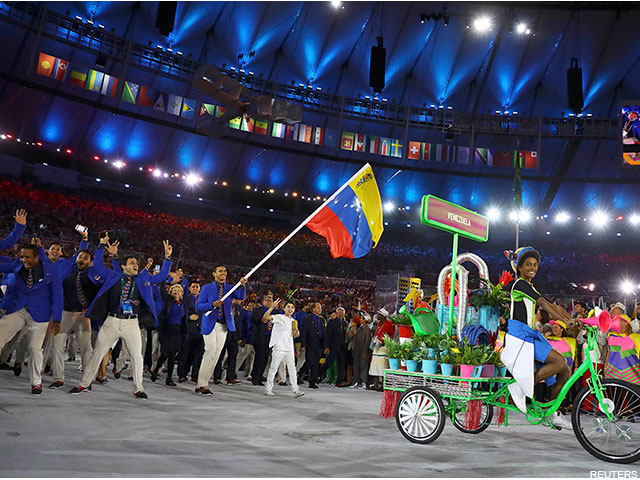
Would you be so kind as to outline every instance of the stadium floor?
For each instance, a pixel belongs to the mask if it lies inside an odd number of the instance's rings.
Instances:
[[[206,476],[229,477],[363,477],[591,477],[591,471],[637,471],[638,467],[609,464],[595,459],[582,449],[571,431],[555,432],[541,426],[492,427],[477,436],[460,433],[448,422],[442,435],[435,443],[425,446],[412,444],[401,436],[393,420],[378,417],[381,393],[323,386],[317,390],[303,389],[307,395],[298,399],[291,398],[289,387],[275,387],[276,397],[264,397],[261,387],[254,387],[245,382],[237,386],[212,386],[214,397],[198,397],[193,393],[194,385],[189,383],[172,388],[164,386],[162,377],[153,385],[145,375],[145,389],[151,398],[141,401],[131,395],[131,381],[110,379],[107,385],[95,385],[92,392],[74,396],[66,393],[79,379],[78,362],[67,362],[67,377],[64,390],[48,390],[51,376],[45,375],[45,388],[41,396],[31,396],[26,372],[16,379],[12,372],[0,371],[0,469],[2,477],[189,477]]]

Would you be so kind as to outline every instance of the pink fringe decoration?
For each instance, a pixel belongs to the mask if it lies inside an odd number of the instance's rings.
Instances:
[[[505,419],[505,409],[501,407],[497,407],[498,413],[497,418],[495,424],[498,425],[504,425]],[[499,398],[499,403],[505,404],[505,397],[503,396]]]
[[[470,430],[474,430],[479,427],[482,411],[482,400],[472,400],[467,403],[465,413],[465,417],[463,425],[466,429]]]
[[[401,392],[390,390],[385,389],[383,395],[379,415],[384,418],[391,418],[395,416],[396,407],[401,395]]]

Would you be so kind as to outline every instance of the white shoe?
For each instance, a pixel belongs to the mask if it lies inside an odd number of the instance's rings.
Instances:
[[[275,394],[271,391],[266,390],[264,393],[264,395],[271,396],[275,396]]]
[[[306,392],[302,392],[298,390],[299,391],[294,392],[293,395],[294,398],[298,398],[306,394],[304,393]]]
[[[558,428],[563,428],[572,429],[572,422],[565,417],[565,416],[561,414],[557,411],[552,414],[545,417],[545,420],[549,422],[554,426]]]
[[[508,389],[511,395],[511,397],[515,404],[522,413],[526,413],[526,397],[520,386],[516,383],[512,383],[508,385]]]

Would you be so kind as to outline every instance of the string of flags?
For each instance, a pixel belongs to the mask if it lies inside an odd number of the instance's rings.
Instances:
[[[353,132],[340,132],[322,127],[298,123],[293,125],[273,122],[270,133],[268,121],[243,115],[228,121],[228,127],[241,131],[311,144],[338,147],[338,134],[340,138],[339,147],[344,150],[399,158],[403,158],[404,146],[399,139],[367,135]],[[407,159],[433,162],[467,164],[472,161],[477,165],[531,169],[537,169],[537,151],[516,151],[487,148],[475,148],[472,156],[470,147],[414,141],[408,141]],[[38,60],[37,73],[64,82],[70,70],[69,78],[70,84],[113,98],[117,98],[119,78],[100,71],[76,64],[70,65],[69,61],[40,52]],[[149,87],[125,79],[122,86],[121,100],[128,103],[151,108],[187,119],[194,120],[198,101],[178,95],[154,90]],[[208,115],[220,118],[227,109],[214,104],[200,103],[199,116]]]

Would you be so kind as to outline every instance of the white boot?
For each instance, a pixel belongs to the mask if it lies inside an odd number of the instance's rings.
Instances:
[[[511,395],[511,397],[515,404],[522,413],[526,413],[526,397],[520,386],[515,382],[508,385],[508,389]]]

